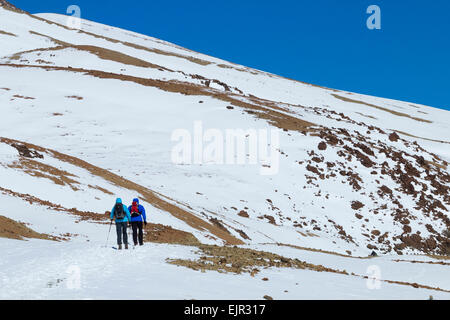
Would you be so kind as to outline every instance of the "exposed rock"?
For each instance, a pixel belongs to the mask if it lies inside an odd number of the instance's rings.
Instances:
[[[364,204],[359,201],[353,201],[351,205],[352,209],[354,210],[358,210],[365,206]]]
[[[237,214],[242,217],[249,218],[249,214],[244,210],[242,210]]]
[[[396,132],[394,132],[389,135],[389,140],[393,142],[397,142],[400,138]]]
[[[318,149],[322,151],[327,149],[327,144],[324,142],[320,142],[318,146]]]

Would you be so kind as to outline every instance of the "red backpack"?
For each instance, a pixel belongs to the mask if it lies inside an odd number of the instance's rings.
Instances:
[[[131,217],[133,217],[133,218],[137,217],[142,214],[140,213],[138,204],[135,202],[133,202],[131,210]]]

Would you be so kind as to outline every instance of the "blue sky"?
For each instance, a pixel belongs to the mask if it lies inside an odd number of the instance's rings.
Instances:
[[[218,1],[210,0],[172,1],[154,0],[150,1],[134,0],[121,1],[89,0],[44,0],[10,0],[13,4],[32,13],[44,12],[65,13],[68,6],[74,4],[80,6],[82,18],[134,31],[172,42],[187,48],[233,62],[306,82],[333,88],[423,104],[450,110],[450,0],[291,0],[266,1],[262,0],[236,0]],[[381,10],[381,30],[369,30],[365,24],[370,15],[365,12],[369,5],[378,5]]]

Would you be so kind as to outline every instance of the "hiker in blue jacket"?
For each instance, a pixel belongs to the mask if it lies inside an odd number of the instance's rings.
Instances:
[[[121,250],[122,248],[122,235],[123,237],[123,241],[125,245],[125,249],[128,249],[128,240],[127,231],[128,223],[131,219],[130,213],[127,207],[123,204],[121,199],[117,197],[116,203],[111,212],[110,217],[111,221],[115,220],[116,224],[117,237],[118,249]]]
[[[143,244],[143,224],[147,225],[147,222],[145,208],[139,204],[139,199],[135,198],[133,201],[132,205],[128,207],[128,209],[131,215],[131,224],[133,232],[133,237],[134,245],[137,246],[139,241],[139,245],[142,246]]]

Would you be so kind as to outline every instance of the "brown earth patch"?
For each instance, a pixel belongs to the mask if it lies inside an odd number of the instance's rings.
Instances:
[[[267,215],[264,215],[261,217],[267,219],[270,224],[277,225],[274,217],[270,215],[266,214]]]
[[[153,224],[149,223],[144,227],[145,233],[145,241],[150,242],[161,243],[178,244],[192,246],[196,246],[201,244],[196,237],[191,234],[191,233],[175,229],[171,227],[160,224]]]
[[[249,218],[249,214],[244,210],[242,210],[237,214],[240,216],[245,218]]]
[[[361,101],[357,100],[355,100],[335,94],[331,94],[331,95],[340,100],[347,102],[365,105],[374,108],[390,113],[397,116],[409,118],[417,121],[429,123],[433,122],[425,119],[409,116],[411,115],[395,111],[379,106]]]
[[[83,100],[83,97],[78,96],[74,95],[72,96],[66,96],[66,98],[79,100]]]
[[[3,34],[1,35],[5,35],[17,37],[18,36],[12,33],[0,30],[0,35]]]
[[[24,238],[30,238],[57,241],[56,237],[53,237],[49,235],[45,234],[38,233],[27,227],[24,223],[18,222],[3,216],[0,216],[0,238],[6,238],[20,240],[24,240]]]
[[[33,100],[36,98],[30,97],[19,95],[14,95],[13,98],[17,98],[27,100]]]

